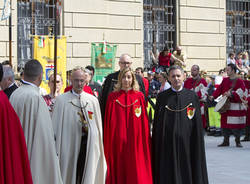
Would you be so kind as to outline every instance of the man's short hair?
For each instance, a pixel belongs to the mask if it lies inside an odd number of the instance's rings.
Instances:
[[[184,74],[184,72],[183,68],[178,65],[174,65],[170,66],[170,68],[168,70],[168,75],[170,75],[170,72],[173,70],[177,70],[177,69],[181,71],[182,74]]]
[[[85,69],[84,68],[80,66],[76,66],[76,67],[72,69],[71,73],[71,77],[72,76],[74,72],[80,70],[84,73],[85,73]]]
[[[6,60],[2,62],[2,65],[10,65],[10,62],[7,60]]]
[[[196,67],[199,72],[200,70],[200,69],[199,65],[194,65],[191,67]]]
[[[237,69],[236,65],[231,63],[226,66],[231,67],[232,71],[233,69],[236,74]]]
[[[137,66],[136,71],[139,70],[143,73],[144,71],[142,67],[138,67]]]
[[[0,64],[0,82],[1,82],[3,75],[3,68],[1,62]]]
[[[89,65],[85,67],[87,69],[93,72],[93,76],[95,73],[95,68],[93,66]]]
[[[32,81],[35,81],[37,78],[38,77],[42,74],[43,70],[43,68],[39,61],[34,59],[29,60],[25,65],[24,70],[24,78],[26,78]]]
[[[14,82],[15,78],[15,76],[14,72],[11,67],[6,65],[7,66],[3,66],[3,79],[6,78],[11,77],[12,82]]]

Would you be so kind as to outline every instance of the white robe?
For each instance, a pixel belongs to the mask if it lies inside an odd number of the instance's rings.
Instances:
[[[100,108],[97,98],[91,95],[84,92],[81,93],[80,98],[73,94],[70,91],[57,97],[56,100],[52,116],[53,127],[56,135],[56,148],[58,152],[61,171],[62,176],[64,184],[76,184],[77,162],[80,149],[82,132],[82,123],[78,114],[81,110],[80,107],[84,107],[83,110],[84,115],[88,123],[88,135],[86,156],[82,184],[105,184],[106,172],[107,167],[105,158],[104,153],[103,143],[102,124]],[[93,112],[92,119],[89,112]]]
[[[26,141],[32,175],[33,181],[34,184],[62,184],[62,180],[60,170],[59,161],[56,153],[54,135],[51,118],[46,104],[43,98],[40,96],[38,87],[31,86],[31,85],[24,84],[12,93],[10,101],[17,114],[18,115],[22,125]]]

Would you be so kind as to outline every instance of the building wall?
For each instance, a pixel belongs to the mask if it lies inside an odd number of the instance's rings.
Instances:
[[[4,61],[5,60],[9,60],[9,20],[3,20],[5,21],[0,21],[0,62]],[[14,66],[15,70],[17,67],[16,68],[17,59],[17,46],[16,42],[17,38],[17,18],[16,7],[16,3],[13,3],[12,6],[12,45],[12,62]],[[0,8],[2,11],[2,7],[4,6],[4,1],[0,1]]]
[[[134,63],[132,67],[143,66],[143,0],[73,0],[75,1],[64,0],[64,6],[62,20],[62,33],[67,36],[67,69],[69,70],[78,65],[85,66],[91,63],[91,42],[101,42],[104,38],[109,43],[118,45],[116,61],[122,53],[128,53],[133,57]],[[187,55],[187,70],[190,70],[191,65],[196,64],[200,65],[201,69],[205,69],[212,72],[224,67],[226,58],[226,25],[225,18],[226,14],[225,0],[214,0],[210,1],[204,0],[178,0],[177,8],[178,12],[177,23],[177,44],[182,46],[183,50]],[[2,21],[0,24],[0,62],[9,58],[8,34],[8,21]],[[12,44],[13,62],[16,67],[17,60],[17,49],[16,45],[17,35],[17,23],[16,2],[12,4],[13,21],[12,19],[13,31],[12,36],[13,40]],[[0,1],[0,7],[3,7],[3,1]],[[116,63],[116,69],[119,67]]]
[[[226,62],[226,5],[225,7],[226,1],[224,0],[214,0],[210,1],[206,0],[179,0],[178,13],[179,18],[176,20],[179,20],[178,25],[179,25],[178,34],[178,44],[182,46],[187,55],[187,70],[190,70],[190,67],[194,64],[198,64],[202,70],[210,71],[213,72],[225,67]]]
[[[65,35],[68,37],[67,50],[67,70],[71,69],[77,65],[85,66],[91,64],[91,42],[102,42],[104,37],[108,43],[118,45],[116,57],[118,62],[118,57],[123,53],[127,53],[131,55],[134,61],[133,68],[139,66],[143,66],[143,0],[77,0],[71,1],[65,0],[64,3],[64,16],[63,18]],[[116,69],[118,68],[117,61],[116,63]]]

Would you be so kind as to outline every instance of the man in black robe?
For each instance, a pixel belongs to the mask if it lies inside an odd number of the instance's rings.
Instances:
[[[106,103],[108,96],[113,90],[114,89],[114,85],[118,82],[118,76],[120,71],[127,67],[131,67],[132,63],[132,58],[127,54],[122,54],[120,57],[119,61],[119,65],[120,69],[119,71],[109,74],[106,78],[104,82],[103,87],[100,103],[101,110],[103,119],[105,119],[104,118]],[[140,89],[140,90],[144,95],[146,97],[145,89],[144,84],[142,78],[138,75],[136,75],[136,79],[139,85]]]
[[[203,132],[202,127],[202,121],[200,109],[200,104],[197,95],[193,91],[183,88],[184,73],[182,68],[178,66],[172,66],[169,70],[169,80],[171,83],[171,88],[159,94],[157,98],[154,120],[153,131],[153,171],[154,183],[160,184],[164,184],[168,183],[173,184],[208,184],[208,180],[206,163]]]

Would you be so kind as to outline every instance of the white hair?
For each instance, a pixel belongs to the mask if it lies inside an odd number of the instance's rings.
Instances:
[[[11,77],[11,79],[14,83],[15,76],[14,72],[10,66],[3,66],[3,79],[6,78]]]

